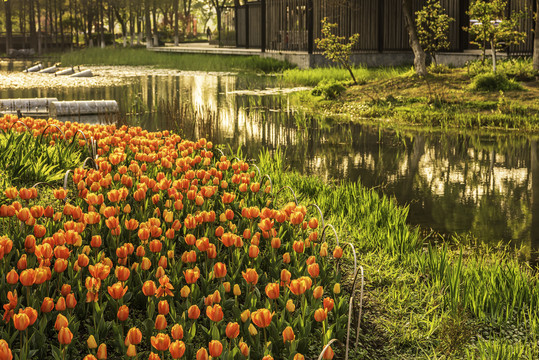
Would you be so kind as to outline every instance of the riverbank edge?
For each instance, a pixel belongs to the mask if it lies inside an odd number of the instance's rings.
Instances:
[[[473,77],[465,73],[466,69],[448,69],[446,73],[429,75],[424,79],[406,73],[383,79],[368,79],[357,85],[353,85],[348,81],[329,79],[324,80],[312,90],[294,93],[292,97],[292,103],[307,114],[316,117],[328,117],[340,123],[353,122],[379,124],[393,126],[449,130],[450,129],[539,132],[539,104],[536,100],[539,96],[539,80],[517,82],[522,85],[522,90],[478,91],[472,89]],[[332,93],[325,89],[338,86],[342,88]]]
[[[497,354],[503,354],[505,359],[538,358],[539,317],[536,312],[538,276],[527,264],[520,262],[518,252],[504,247],[490,248],[484,245],[470,246],[466,244],[434,244],[416,228],[410,227],[406,222],[408,208],[399,206],[392,200],[364,187],[359,183],[344,183],[327,184],[318,178],[287,171],[279,154],[273,157],[266,153],[261,155],[260,169],[271,176],[276,190],[284,186],[292,187],[303,204],[317,203],[323,211],[326,221],[335,225],[341,241],[351,242],[355,245],[360,265],[365,269],[366,289],[362,320],[357,345],[352,351],[351,358],[379,359],[390,358],[421,359],[447,357],[469,359],[488,359]],[[344,284],[350,292],[351,279]],[[496,311],[496,304],[507,310]],[[332,236],[327,236],[329,242],[336,241]],[[489,286],[491,280],[498,286]],[[356,301],[356,311],[360,304]]]

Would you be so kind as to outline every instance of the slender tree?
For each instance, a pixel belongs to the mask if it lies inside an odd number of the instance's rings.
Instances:
[[[402,8],[403,14],[405,18],[406,27],[408,32],[410,45],[414,54],[414,67],[417,75],[422,76],[427,75],[426,60],[426,55],[421,45],[418,37],[416,28],[414,18],[411,11],[411,0],[402,0]]]
[[[427,1],[422,10],[416,12],[416,23],[419,40],[423,48],[431,57],[436,66],[436,53],[442,50],[449,48],[450,44],[448,39],[449,31],[449,23],[455,20],[448,16],[438,0],[427,0]]]
[[[470,7],[468,14],[470,18],[478,21],[466,29],[475,37],[473,42],[483,50],[484,55],[487,42],[490,46],[492,55],[493,71],[496,72],[497,50],[503,46],[507,46],[525,41],[526,33],[518,30],[519,20],[524,16],[524,12],[511,12],[509,16],[506,15],[507,4],[507,0],[494,0],[490,1],[480,0],[476,0]]]
[[[539,0],[536,0],[536,11],[534,15],[535,17],[535,25],[534,42],[533,63],[533,68],[535,71],[539,71]]]
[[[11,6],[12,0],[6,0],[8,1],[4,1],[5,16],[6,38],[6,54],[10,55],[9,54],[12,47],[13,40],[12,27],[12,15]]]

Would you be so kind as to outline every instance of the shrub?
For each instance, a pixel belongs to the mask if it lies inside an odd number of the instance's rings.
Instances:
[[[343,93],[346,89],[344,85],[340,82],[332,81],[321,81],[310,93],[315,96],[323,96],[326,100],[330,100],[335,99]]]
[[[498,91],[523,90],[522,86],[517,82],[515,80],[509,79],[504,74],[488,73],[484,73],[476,76],[473,80],[471,85],[471,89],[477,91]]]

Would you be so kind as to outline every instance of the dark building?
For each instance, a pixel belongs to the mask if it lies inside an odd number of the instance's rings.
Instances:
[[[373,53],[410,51],[405,23],[401,8],[401,0],[261,0],[254,2],[248,2],[242,5],[228,9],[228,15],[225,19],[224,28],[228,29],[226,45],[250,48],[259,48],[263,51],[274,52],[293,51],[311,53],[318,53],[314,40],[321,37],[321,20],[326,16],[330,22],[339,24],[338,30],[339,35],[348,37],[355,33],[360,33],[360,40],[354,49],[354,53]],[[456,20],[451,23],[449,38],[451,44],[449,52],[460,52],[474,48],[469,41],[468,33],[462,28],[469,25],[470,20],[466,13],[469,7],[470,0],[440,0],[448,15]],[[533,51],[533,25],[532,11],[537,11],[535,0],[508,0],[508,11],[519,11],[527,8],[529,14],[521,22],[521,29],[527,32],[526,42],[508,49],[511,53],[519,55],[530,55]],[[414,12],[422,8],[426,0],[412,0],[412,11]]]

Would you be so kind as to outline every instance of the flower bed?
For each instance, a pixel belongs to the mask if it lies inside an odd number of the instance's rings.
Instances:
[[[330,339],[344,339],[350,326],[348,296],[341,293],[338,263],[343,249],[338,246],[330,248],[324,238],[323,220],[313,209],[293,202],[278,207],[269,177],[262,177],[256,167],[241,160],[218,156],[211,143],[201,139],[193,143],[167,131],[154,133],[133,127],[101,126],[28,119],[21,121],[7,116],[0,120],[0,127],[6,134],[27,133],[46,138],[52,147],[76,144],[84,166],[66,173],[64,187],[55,186],[52,191],[41,184],[30,188],[8,187],[0,212],[0,250],[3,275],[0,292],[5,312],[1,327],[0,358],[11,359],[11,353],[18,353],[20,359],[41,357],[98,359],[133,357],[155,359],[183,358],[264,359],[301,359],[320,355],[326,360],[334,357]],[[51,201],[45,204],[42,194],[49,194]]]

